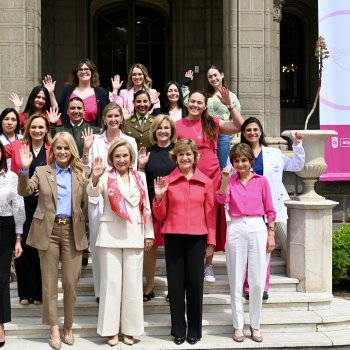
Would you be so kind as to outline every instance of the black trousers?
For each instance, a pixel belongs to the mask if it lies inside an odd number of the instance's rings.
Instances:
[[[15,233],[15,225],[13,217],[0,217],[0,323],[5,323],[11,321],[11,315],[10,292],[9,284],[10,278],[10,270],[13,252],[16,238]]]
[[[187,317],[187,337],[202,337],[202,316],[203,294],[204,264],[206,241],[206,235],[167,234],[165,234],[165,254],[170,307],[171,315],[171,334],[175,337],[186,337],[186,327],[185,308]]]

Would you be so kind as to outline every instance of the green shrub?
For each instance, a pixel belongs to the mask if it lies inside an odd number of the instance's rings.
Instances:
[[[340,279],[347,276],[350,269],[350,224],[344,224],[338,229],[333,233],[332,241],[333,245],[332,252],[332,277],[335,284],[339,283]]]

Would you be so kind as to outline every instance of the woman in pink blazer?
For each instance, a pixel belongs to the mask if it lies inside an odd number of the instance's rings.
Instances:
[[[159,94],[155,89],[152,89],[152,80],[149,75],[147,69],[142,63],[137,63],[132,65],[130,69],[128,74],[127,89],[120,89],[124,81],[120,81],[120,77],[118,74],[111,78],[113,88],[113,92],[109,94],[109,98],[111,102],[115,102],[123,108],[124,119],[129,119],[134,113],[134,94],[140,90],[144,90],[150,94],[152,104],[149,113],[156,115],[160,113],[160,109]]]
[[[193,140],[183,139],[176,143],[175,148],[170,153],[170,157],[178,166],[165,178],[158,177],[155,181],[155,197],[153,201],[153,213],[157,220],[164,222],[161,232],[164,233],[165,253],[171,317],[171,333],[174,338],[174,343],[178,345],[182,344],[187,336],[187,342],[192,345],[198,342],[202,335],[202,313],[204,269],[203,262],[206,255],[213,254],[215,243],[215,213],[213,187],[213,182],[196,167],[199,157],[198,149]],[[187,304],[187,326],[185,316],[185,299]]]

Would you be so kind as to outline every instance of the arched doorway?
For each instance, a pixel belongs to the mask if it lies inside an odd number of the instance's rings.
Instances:
[[[93,16],[93,55],[95,60],[98,65],[101,78],[101,85],[106,88],[110,86],[110,78],[115,74],[119,74],[126,85],[128,69],[134,62],[139,62],[145,65],[148,69],[153,82],[153,87],[160,91],[168,79],[169,73],[168,56],[169,58],[168,20],[167,1],[139,1],[135,0],[129,1],[114,1],[104,5],[102,4]]]

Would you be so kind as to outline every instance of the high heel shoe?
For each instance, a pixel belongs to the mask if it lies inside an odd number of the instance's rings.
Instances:
[[[143,301],[148,302],[146,301],[150,301],[153,298],[155,297],[155,289],[153,288],[148,294],[144,293],[143,296]]]
[[[61,346],[61,342],[60,340],[57,342],[53,342],[51,339],[49,342],[50,347],[54,349],[55,350],[60,350]]]
[[[74,344],[75,340],[73,333],[71,329],[67,329],[67,335],[64,329],[64,331],[63,342],[68,345],[71,346]]]
[[[112,336],[108,337],[107,344],[111,346],[112,346],[112,347],[117,345],[119,340],[118,337],[118,335],[114,335],[116,336]]]
[[[0,327],[4,337],[4,340],[0,342],[0,348],[4,347],[5,343],[5,335],[4,326],[2,323]]]
[[[256,342],[261,342],[263,341],[263,337],[259,329],[253,329],[250,325],[251,339]],[[255,331],[255,335],[254,333]]]
[[[133,336],[124,335],[123,340],[124,344],[129,345],[130,345],[130,346],[134,344],[134,341]]]
[[[235,329],[234,331],[233,340],[237,342],[243,342],[244,340],[244,336],[243,329]]]

